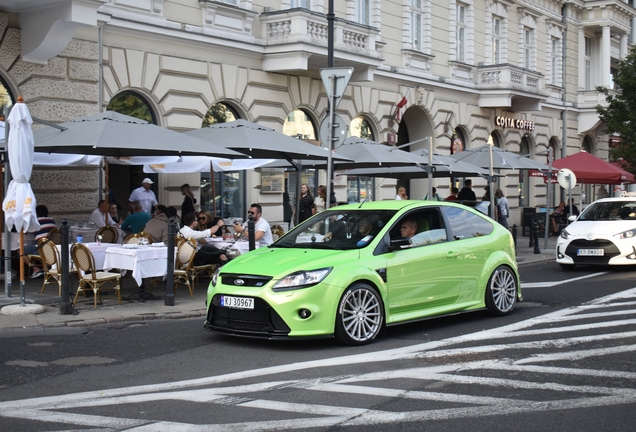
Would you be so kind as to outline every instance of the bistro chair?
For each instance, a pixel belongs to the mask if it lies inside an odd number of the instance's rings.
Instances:
[[[153,239],[151,235],[145,232],[141,231],[140,232],[136,234],[139,238],[143,238],[142,237],[147,239],[147,244],[151,244],[153,243]]]
[[[277,240],[284,235],[284,231],[282,227],[279,225],[271,225],[271,229],[273,240],[275,241]]]
[[[101,271],[96,271],[94,257],[91,251],[84,244],[75,244],[71,250],[72,256],[79,279],[79,286],[76,294],[74,298],[73,305],[75,305],[81,291],[86,298],[86,291],[92,290],[94,297],[94,307],[96,310],[98,298],[101,305],[101,290],[106,289],[112,289],[116,291],[118,300],[120,305],[122,305],[120,291],[121,274]]]
[[[190,280],[191,276],[191,269],[193,264],[194,256],[196,252],[196,246],[194,240],[193,239],[182,241],[178,248],[177,253],[176,265],[174,271],[174,293],[176,294],[178,285],[183,284],[187,286],[189,290],[191,298],[194,298],[193,291],[193,287]]]
[[[103,243],[117,243],[119,235],[116,229],[109,226],[105,226],[98,229],[95,235],[95,240],[96,242],[101,234]]]
[[[54,243],[45,239],[40,239],[38,243],[38,249],[41,259],[42,266],[44,273],[44,279],[41,294],[43,294],[47,285],[53,281],[57,282],[58,286],[58,293],[61,297],[62,286],[61,281],[61,274],[59,271],[61,264],[59,253]]]
[[[217,264],[208,264],[197,266],[196,267],[193,263],[189,271],[192,282],[198,284],[199,276],[203,275],[208,278],[212,277],[218,266]]]
[[[43,267],[43,261],[38,250],[38,254],[28,254],[28,260],[29,274],[31,274],[31,269],[35,266],[39,267]],[[48,241],[58,245],[61,244],[61,233],[58,228],[54,228],[46,234],[48,235],[44,238],[49,240]],[[39,240],[38,242],[38,249],[39,247]]]
[[[123,244],[138,244],[139,242],[139,236],[136,235],[138,234],[130,234],[124,239]]]

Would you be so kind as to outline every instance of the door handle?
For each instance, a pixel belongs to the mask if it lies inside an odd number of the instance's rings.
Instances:
[[[451,251],[450,251],[446,253],[446,258],[452,259],[453,258],[457,258],[459,254],[455,252]]]

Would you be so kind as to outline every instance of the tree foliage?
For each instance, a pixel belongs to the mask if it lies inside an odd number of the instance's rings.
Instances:
[[[222,123],[229,122],[236,120],[234,113],[226,104],[222,103],[216,103],[209,109],[204,118],[202,123],[202,127],[206,127],[212,124]]]
[[[614,79],[616,92],[603,87],[597,87],[597,91],[604,95],[609,106],[605,107],[598,105],[596,109],[600,118],[605,124],[605,132],[611,135],[618,135],[621,141],[609,151],[612,159],[624,159],[626,169],[636,174],[636,51],[632,51],[629,55],[619,62],[617,73]]]
[[[147,121],[150,123],[154,123],[152,113],[146,102],[136,94],[124,92],[114,97],[107,106],[107,110],[116,112],[143,120]]]

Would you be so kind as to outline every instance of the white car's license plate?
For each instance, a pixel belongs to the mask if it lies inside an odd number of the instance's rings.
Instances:
[[[604,256],[604,249],[578,249],[577,254],[579,256]]]
[[[240,309],[254,309],[254,299],[252,298],[241,297],[225,296],[220,296],[220,305],[223,307],[233,308]]]

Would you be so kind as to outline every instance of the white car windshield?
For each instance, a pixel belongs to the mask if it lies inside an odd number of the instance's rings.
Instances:
[[[596,202],[587,207],[582,213],[578,219],[580,221],[589,221],[636,220],[636,201],[605,201],[603,202]]]

